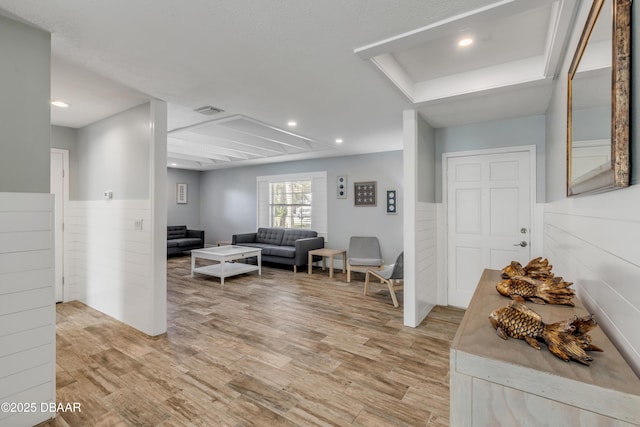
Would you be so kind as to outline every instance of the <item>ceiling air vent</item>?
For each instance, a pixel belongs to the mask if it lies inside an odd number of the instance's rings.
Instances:
[[[224,110],[211,106],[204,106],[193,110],[196,112],[206,115],[212,115],[223,112]]]

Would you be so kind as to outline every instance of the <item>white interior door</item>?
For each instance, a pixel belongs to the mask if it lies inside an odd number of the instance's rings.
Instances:
[[[500,269],[514,260],[525,262],[529,261],[531,240],[532,192],[530,152],[525,151],[448,157],[446,175],[447,184],[448,304],[467,308],[482,272],[484,268]]]
[[[54,247],[55,293],[55,302],[63,302],[64,264],[64,227],[63,223],[64,217],[64,209],[65,201],[68,200],[68,178],[66,173],[68,161],[68,150],[51,149],[50,188],[51,193],[54,194],[55,203],[54,214]]]

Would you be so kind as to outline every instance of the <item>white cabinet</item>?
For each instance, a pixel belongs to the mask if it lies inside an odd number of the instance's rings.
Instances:
[[[451,426],[584,426],[588,425],[607,426],[627,426],[640,425],[640,381],[599,327],[590,332],[594,344],[602,348],[604,352],[589,352],[594,359],[589,367],[574,361],[565,362],[551,354],[543,343],[539,352],[521,340],[510,339],[504,340],[497,336],[487,317],[493,310],[507,305],[510,300],[498,294],[494,285],[501,280],[498,270],[485,270],[452,344],[450,355]],[[541,315],[544,323],[552,323],[588,313],[576,297],[576,307],[526,303],[529,307]]]

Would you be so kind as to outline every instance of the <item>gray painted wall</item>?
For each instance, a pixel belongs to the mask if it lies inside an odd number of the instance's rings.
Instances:
[[[573,111],[572,114],[572,139],[575,141],[587,140],[606,139],[611,138],[611,106],[607,107],[600,107]]]
[[[417,201],[422,202],[435,202],[436,172],[435,166],[436,140],[436,131],[418,114],[417,119],[418,145],[417,146],[418,153],[417,186]]]
[[[436,202],[442,202],[442,153],[517,146],[536,145],[537,202],[543,202],[545,198],[545,116],[529,116],[524,117],[445,128],[436,129]]]
[[[50,193],[50,35],[46,32],[0,16],[0,93],[3,102],[0,102],[0,192]]]
[[[567,84],[566,79],[558,79],[547,111],[546,128],[546,151],[545,155],[546,179],[546,202],[551,202],[566,198],[566,128],[567,124],[566,103]],[[575,46],[575,42],[570,45]]]
[[[105,190],[113,190],[113,199],[149,199],[149,181],[150,171],[149,167],[150,121],[150,104],[146,103],[79,129],[77,141],[77,200],[101,200]]]
[[[78,168],[77,149],[77,129],[73,128],[57,126],[51,126],[51,147],[54,148],[69,150],[69,200],[77,200],[77,181],[76,176]]]
[[[77,129],[73,128],[51,125],[51,147],[56,148],[69,150],[71,158],[71,153],[76,151],[77,147]]]
[[[167,168],[167,225],[186,225],[191,229],[200,229],[201,225],[200,215],[201,211],[200,180],[201,172],[171,168]],[[187,204],[176,204],[176,183],[187,183]]]
[[[385,189],[398,189],[399,204],[401,209],[404,195],[402,190],[403,170],[402,151],[392,151],[383,153],[282,163],[276,164],[236,168],[203,172],[201,178],[201,224],[205,231],[207,243],[214,243],[219,240],[230,240],[233,233],[252,232],[256,229],[256,176],[319,171],[327,171],[328,199],[328,247],[347,249],[350,236],[357,235],[373,235],[379,238],[386,263],[392,263],[403,247],[403,225],[402,212],[396,215],[387,215],[384,201]],[[354,207],[353,194],[353,182],[377,180],[378,190],[378,202],[376,207]],[[348,199],[336,199],[336,175],[348,175]]]

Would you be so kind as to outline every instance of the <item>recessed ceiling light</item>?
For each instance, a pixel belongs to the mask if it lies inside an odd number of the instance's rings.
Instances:
[[[292,120],[291,120],[287,122],[287,125],[290,127],[295,127],[297,126],[297,122]]]
[[[342,138],[338,138],[334,141],[338,144],[339,144],[343,143],[343,139]]]
[[[54,106],[58,107],[65,108],[69,107],[69,104],[63,101],[53,101],[50,103]]]
[[[466,47],[471,45],[472,43],[473,45],[473,39],[471,38],[464,38],[460,40],[459,39],[458,46],[462,47]]]

